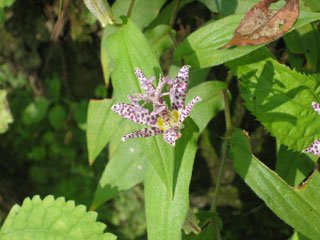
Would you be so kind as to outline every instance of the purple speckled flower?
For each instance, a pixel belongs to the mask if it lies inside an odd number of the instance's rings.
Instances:
[[[156,77],[154,77],[147,79],[139,68],[135,68],[135,74],[139,81],[142,89],[147,93],[145,94],[136,93],[132,96],[128,94],[128,98],[131,104],[121,103],[113,104],[112,109],[113,111],[123,117],[134,122],[151,126],[128,134],[122,137],[122,140],[125,141],[130,138],[139,138],[153,136],[163,134],[163,140],[172,145],[175,146],[175,141],[181,137],[181,133],[180,131],[183,127],[182,122],[187,118],[195,103],[201,101],[200,97],[196,97],[189,102],[185,108],[184,107],[188,81],[189,77],[189,66],[183,66],[179,71],[177,76],[174,81],[167,77],[162,77],[160,76],[158,86],[156,87],[152,84]],[[171,103],[172,109],[170,110],[163,97],[169,95]],[[151,112],[147,109],[142,107],[147,103],[151,103],[153,107],[153,111]],[[172,86],[169,92],[162,92],[165,85]]]
[[[320,139],[317,140],[310,144],[308,148],[304,149],[303,152],[308,153],[309,153],[320,156]],[[312,106],[315,111],[319,114],[320,114],[320,104],[316,102],[312,102]]]

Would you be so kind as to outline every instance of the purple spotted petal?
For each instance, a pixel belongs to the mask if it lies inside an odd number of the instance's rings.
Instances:
[[[181,137],[181,133],[180,132],[179,127],[175,126],[177,127],[173,127],[165,131],[163,138],[163,140],[173,146],[175,146],[175,141]]]
[[[172,110],[176,110],[181,111],[181,110],[184,106],[184,102],[185,100],[188,82],[189,76],[189,70],[190,66],[185,65],[180,69],[172,88],[170,90],[170,97],[172,108]]]
[[[317,140],[312,143],[311,143],[309,147],[303,150],[303,152],[308,153],[309,153],[320,156],[320,139],[318,140]]]
[[[145,128],[128,134],[122,137],[121,141],[125,141],[130,138],[142,138],[152,136],[158,135],[163,133],[163,131],[156,127],[148,127],[150,128]]]
[[[181,113],[180,116],[178,123],[179,126],[186,118],[187,118],[191,111],[195,103],[201,101],[201,99],[198,95],[197,97],[193,98],[187,105]]]
[[[320,104],[316,102],[312,102],[312,106],[315,111],[319,114],[320,114]]]
[[[136,111],[141,112],[147,113],[149,111],[146,109],[142,107],[145,105],[140,105],[138,102],[138,101],[143,100],[145,99],[143,97],[141,100],[141,98],[134,96],[129,95],[127,96],[129,100],[135,108]]]
[[[136,110],[135,106],[129,104],[123,103],[116,103],[118,104],[114,104],[111,109],[116,113],[121,116],[127,119],[137,123],[153,126],[156,126],[157,121],[157,117],[150,115],[152,114],[148,111],[146,112],[140,112]]]
[[[134,68],[135,74],[140,83],[141,88],[147,92],[148,93],[154,92],[155,91],[155,87],[152,84],[152,83],[155,79],[155,77],[152,77],[148,79],[146,77],[143,73],[139,68]]]

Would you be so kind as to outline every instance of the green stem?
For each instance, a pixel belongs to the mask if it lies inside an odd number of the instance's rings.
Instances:
[[[225,147],[220,165],[217,181],[212,204],[210,211],[214,213],[216,213],[217,204],[218,200],[219,193],[224,170],[229,150],[229,137],[231,136],[232,130],[232,126],[230,110],[228,97],[227,93],[227,89],[223,90],[223,95],[225,110],[226,131],[225,136]],[[222,239],[221,238],[220,231],[215,219],[213,219],[214,226],[216,231],[216,236],[218,240]],[[232,75],[230,78],[230,73],[225,81],[230,81],[232,77]]]
[[[128,19],[131,15],[135,2],[135,0],[131,0],[131,1],[127,14]]]
[[[174,10],[173,8],[173,12],[170,19],[169,26],[172,28],[174,24],[177,13],[179,9],[179,6],[181,2],[181,0],[178,0],[176,4]]]

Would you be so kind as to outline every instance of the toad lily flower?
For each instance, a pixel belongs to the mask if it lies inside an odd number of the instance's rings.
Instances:
[[[317,140],[310,144],[308,148],[304,149],[303,152],[308,153],[309,153],[320,156],[320,139]],[[312,106],[315,111],[319,114],[320,114],[320,104],[316,102],[312,102]]]
[[[128,98],[132,104],[120,103],[114,104],[111,109],[116,113],[125,118],[140,124],[148,125],[151,126],[128,134],[122,137],[123,142],[131,138],[139,138],[153,136],[163,134],[163,140],[175,147],[175,141],[181,137],[181,133],[180,130],[184,127],[182,123],[188,116],[195,103],[201,101],[200,97],[196,97],[189,102],[185,108],[184,107],[185,100],[189,75],[189,66],[183,66],[179,71],[174,81],[167,77],[160,77],[158,86],[154,87],[152,83],[155,79],[154,77],[147,79],[140,69],[136,68],[135,73],[140,83],[141,87],[147,94],[141,94],[137,93],[133,96],[129,95]],[[163,97],[169,95],[172,108],[170,110]],[[147,103],[151,103],[153,106],[153,111],[151,112],[147,109],[142,107]],[[173,85],[169,92],[161,93],[165,85]],[[141,104],[138,102],[145,101]]]

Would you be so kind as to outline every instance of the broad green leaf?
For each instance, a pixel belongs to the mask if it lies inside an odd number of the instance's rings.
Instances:
[[[167,25],[159,25],[154,28],[148,30],[144,33],[154,53],[157,57],[159,57],[167,50],[173,46],[173,43],[171,39],[170,40],[169,31],[175,39],[175,31],[171,29],[171,27]]]
[[[303,2],[305,2],[309,8],[313,11],[320,11],[320,2],[317,0],[303,0]]]
[[[13,206],[0,231],[0,240],[27,240],[31,239],[38,240],[46,239],[67,240],[75,239],[80,240],[115,240],[116,236],[110,233],[104,233],[106,225],[96,221],[97,215],[95,212],[87,212],[85,206],[81,205],[75,206],[74,201],[65,201],[65,199],[61,197],[56,199],[52,196],[48,196],[41,200],[39,196],[35,196],[31,199],[27,197],[23,202],[22,206],[16,205]]]
[[[291,186],[298,186],[313,170],[318,157],[314,155],[301,153],[290,150],[284,145],[280,145],[279,149],[277,153],[276,170],[277,174],[283,179]]]
[[[58,130],[62,129],[63,126],[65,121],[66,121],[67,114],[64,108],[64,107],[59,104],[57,104],[53,106],[48,113],[48,119],[50,124],[54,129]]]
[[[284,36],[284,39],[287,47],[292,53],[301,54],[305,54],[309,66],[306,66],[316,72],[319,72],[320,68],[320,46],[319,48],[320,40],[320,34],[318,28],[316,24],[312,23],[299,28],[292,32]]]
[[[113,99],[106,99],[101,101],[95,100],[91,100],[89,104],[87,116],[87,129],[86,133],[87,137],[87,143],[89,159],[89,163],[92,164],[101,151],[106,145],[110,140],[117,128],[121,119],[120,117],[112,112],[111,107],[116,101]]]
[[[13,122],[13,118],[11,114],[11,113],[7,99],[7,94],[6,90],[0,90],[0,134],[6,132],[9,126],[7,125]]]
[[[150,47],[146,39],[137,26],[129,19],[125,23],[120,30],[107,39],[107,49],[110,56],[116,67],[111,76],[114,89],[114,95],[121,101],[128,102],[127,95],[133,92],[141,92],[140,85],[134,73],[134,68],[139,67],[147,77],[158,76],[161,71],[159,64]],[[132,140],[139,142],[146,156],[166,186],[171,195],[173,195],[174,176],[174,148],[162,140],[162,134],[161,136]]]
[[[0,8],[9,7],[16,1],[14,0],[0,0]]]
[[[22,117],[22,122],[26,125],[30,125],[35,124],[39,122],[45,118],[50,102],[49,100],[42,98],[36,98],[33,102],[28,105],[24,111]]]
[[[245,13],[250,10],[253,6],[259,2],[261,2],[261,0],[227,0],[229,1],[221,0],[213,0],[215,1],[209,0],[198,0],[201,2],[206,5],[209,10],[227,15]],[[284,1],[279,1],[279,2],[272,4],[271,7],[273,9],[279,9],[284,5]],[[303,3],[300,3],[300,10],[306,10],[306,9],[303,5]],[[310,0],[313,1],[318,1],[316,0]]]
[[[266,128],[274,136],[278,139],[280,143],[295,151],[301,151],[310,145],[310,143],[320,138],[319,124],[320,116],[315,112],[311,106],[312,101],[320,102],[320,75],[306,75],[290,69],[286,66],[279,63],[271,58],[263,59],[261,49],[247,56],[228,63],[232,71],[241,80],[241,88],[242,96],[245,101],[245,105],[250,111]]]
[[[245,133],[236,128],[235,132],[230,140],[231,145],[229,155],[234,162],[234,167],[236,171],[256,194],[260,197],[273,212],[280,218],[295,229],[311,239],[320,239],[320,182],[320,174],[316,169],[310,178],[301,186],[294,188],[290,186],[278,176],[275,172],[271,170],[254,156],[251,151],[248,138]]]
[[[187,37],[176,50],[174,54],[176,60],[184,60],[186,64],[190,65],[195,68],[203,68],[218,65],[245,55],[263,46],[264,44],[256,46],[236,47],[228,49],[218,49],[233,38],[233,32],[240,23],[244,15],[240,14],[241,15],[233,15],[214,21],[210,22]],[[292,30],[300,27],[312,22],[320,19],[320,13],[306,12],[301,11],[299,17]]]
[[[224,103],[223,98],[222,91],[227,88],[224,82],[216,81],[209,81],[198,85],[194,87],[189,90],[186,99],[186,105],[193,98],[197,96],[201,97],[202,101],[196,104],[193,108],[189,116],[192,118],[199,128],[199,132],[201,133],[211,119],[220,111],[224,110]]]
[[[165,0],[156,0],[152,1],[146,0],[136,0],[134,8],[131,15],[131,19],[136,23],[139,28],[142,28],[147,25],[158,16],[161,7],[165,2]],[[107,38],[118,30],[116,27],[110,26],[108,25],[104,30],[101,42],[101,47],[100,51],[102,68],[103,70],[106,87],[108,87],[109,83],[109,79],[114,66],[112,64],[108,52],[106,44],[107,44]],[[112,5],[111,9],[113,13],[113,16],[118,23],[120,20],[120,16],[126,15],[131,1],[125,0],[118,0]]]
[[[117,131],[113,136],[109,146],[109,161],[100,179],[91,205],[91,209],[97,209],[100,205],[116,196],[121,191],[126,190],[143,181],[145,177],[146,170],[148,165],[148,161],[143,153],[139,144],[135,141],[130,141],[122,142],[121,137],[130,131],[131,125],[126,123],[128,121],[123,121],[119,126]]]
[[[175,164],[177,171],[177,180],[174,191],[175,193],[173,197],[168,194],[167,188],[157,174],[152,166],[149,166],[145,182],[145,190],[147,226],[149,240],[175,240],[181,238],[181,230],[189,208],[189,187],[193,166],[194,159],[197,148],[198,129],[191,119],[186,119],[185,123],[186,127],[182,133],[182,138],[177,141],[175,156]]]

